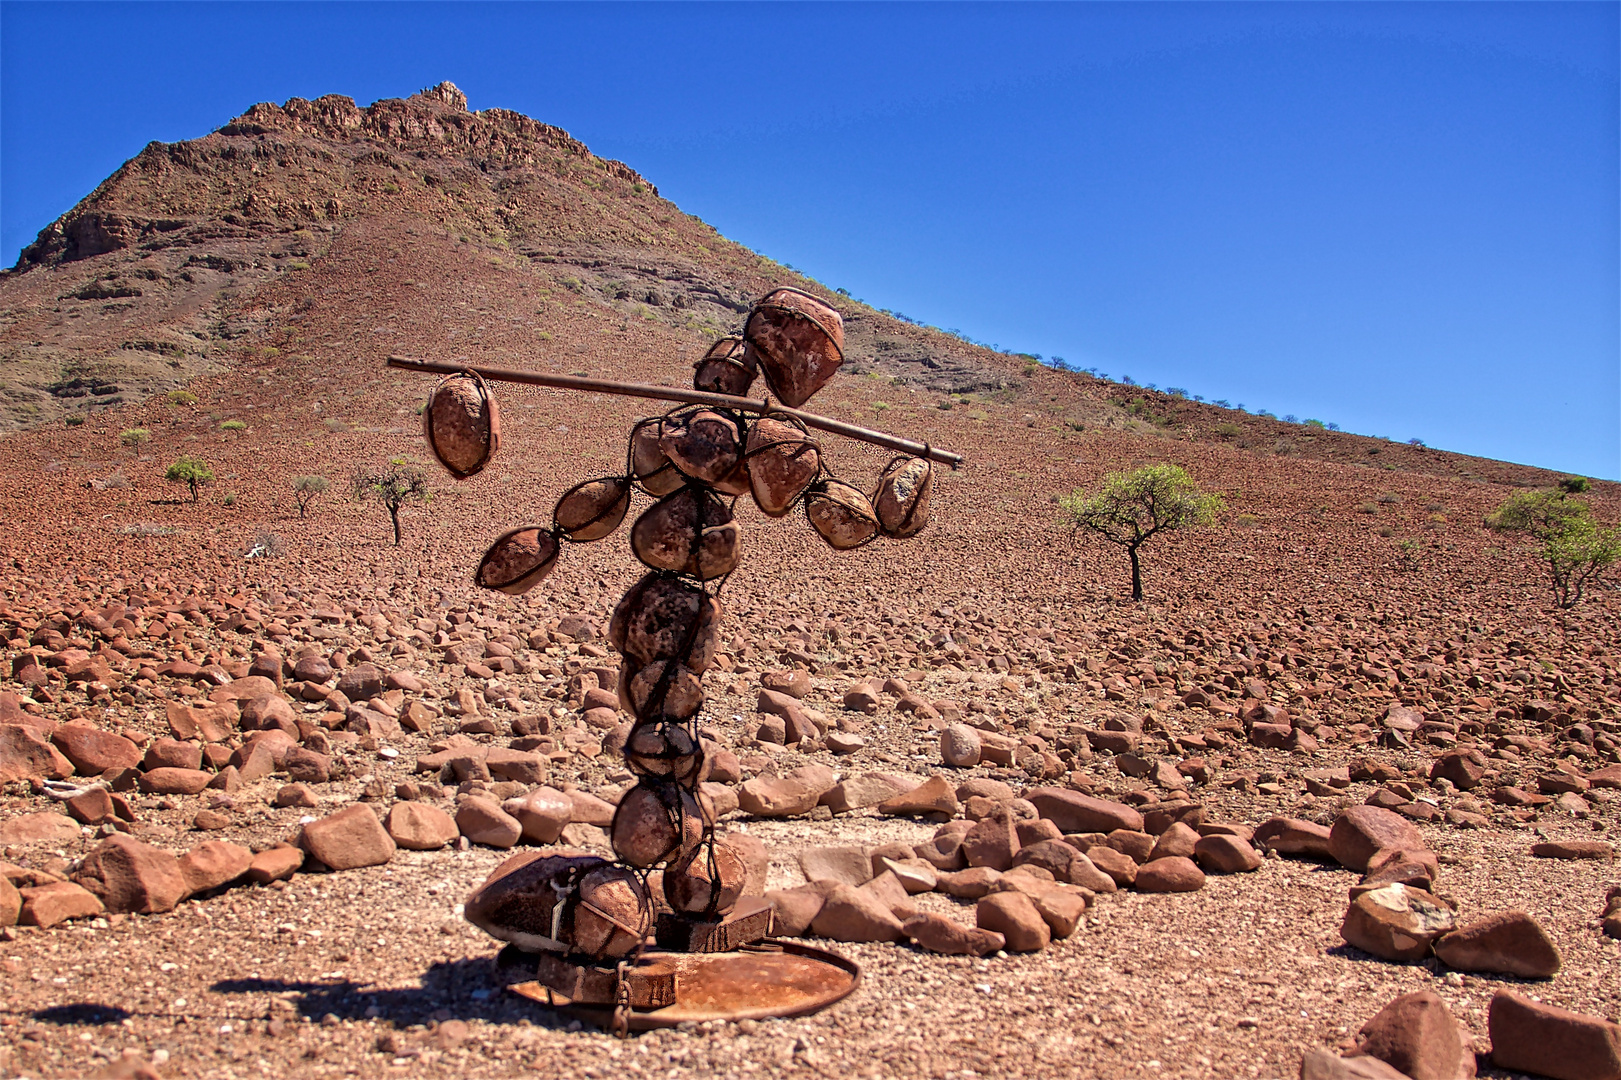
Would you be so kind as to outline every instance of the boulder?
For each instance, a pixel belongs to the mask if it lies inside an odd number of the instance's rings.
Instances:
[[[33,726],[14,724],[0,724],[0,783],[41,778],[62,779],[73,775],[74,765],[60,752]]]
[[[1017,891],[1004,891],[989,894],[981,898],[976,904],[976,924],[980,929],[1003,935],[1008,951],[1023,952],[1040,952],[1051,943],[1051,930],[1029,897]]]
[[[1412,1080],[1408,1076],[1376,1058],[1365,1056],[1340,1057],[1324,1050],[1315,1049],[1307,1051],[1302,1061],[1299,1080]]]
[[[142,794],[194,795],[204,790],[213,778],[214,774],[200,769],[168,768],[157,768],[142,774],[138,783]]]
[[[1144,823],[1142,816],[1138,811],[1124,804],[1097,798],[1067,789],[1041,786],[1028,792],[1026,797],[1036,808],[1040,816],[1054,822],[1063,833],[1108,832],[1118,829],[1141,831]]]
[[[942,730],[940,739],[942,759],[946,765],[959,768],[969,768],[978,765],[981,759],[982,747],[980,736],[976,730],[964,724],[958,723],[950,723]]]
[[[970,867],[985,866],[1001,871],[1012,868],[1014,857],[1021,850],[1013,818],[1004,810],[979,819],[963,837],[962,850]]]
[[[395,853],[396,845],[370,807],[358,803],[302,827],[301,846],[313,857],[332,870],[347,870],[388,863]]]
[[[878,808],[881,813],[891,816],[941,815],[952,818],[958,813],[959,806],[953,787],[942,774],[934,774],[921,783],[878,804]]]
[[[1372,806],[1362,805],[1349,808],[1338,817],[1330,831],[1330,850],[1333,857],[1348,869],[1366,873],[1369,861],[1376,853],[1385,850],[1422,851],[1428,847],[1421,832],[1411,821],[1392,811]]]
[[[1188,892],[1200,890],[1205,882],[1205,875],[1189,857],[1172,856],[1152,860],[1142,865],[1137,872],[1134,884],[1135,891],[1151,893]]]
[[[12,926],[17,924],[22,905],[22,899],[17,889],[7,877],[0,875],[0,927]]]
[[[915,777],[879,772],[869,772],[843,779],[821,797],[820,802],[836,814],[870,806],[876,806],[894,797],[917,787],[918,782]]]
[[[800,852],[798,859],[802,871],[809,882],[832,881],[853,886],[861,886],[873,878],[874,869],[868,849],[860,846],[811,847]]]
[[[130,912],[144,914],[162,913],[171,910],[190,893],[178,859],[171,854],[121,833],[107,838],[87,855],[74,878],[75,882],[96,895],[108,911],[116,913]]]
[[[286,844],[279,844],[254,855],[247,874],[247,880],[255,884],[265,885],[274,881],[290,879],[303,865],[305,857],[303,850]]]
[[[244,876],[252,864],[255,854],[246,847],[225,841],[207,840],[179,858],[179,868],[186,885],[188,895],[203,893],[228,884]]]
[[[967,927],[937,913],[920,913],[905,921],[902,927],[903,932],[913,943],[926,950],[947,955],[985,956],[1004,948],[1007,942],[1002,934],[979,927]]]
[[[398,847],[410,850],[438,850],[454,842],[458,835],[458,824],[444,811],[432,805],[415,801],[403,801],[391,807],[384,821],[385,830]]]
[[[815,934],[838,941],[859,942],[896,941],[904,937],[901,922],[879,898],[848,885],[837,884],[826,894],[824,902],[809,926]]]
[[[1363,1054],[1381,1060],[1413,1080],[1465,1080],[1475,1075],[1475,1063],[1471,1043],[1440,997],[1428,990],[1401,995],[1387,1005],[1361,1028],[1358,1037],[1358,1049]]]
[[[829,888],[811,884],[787,890],[776,890],[765,892],[765,898],[774,906],[773,923],[773,934],[777,936],[804,937],[824,905]]]
[[[1506,911],[1485,917],[1444,935],[1433,943],[1434,954],[1446,965],[1457,970],[1505,974],[1528,978],[1551,978],[1561,968],[1561,957],[1558,949],[1535,919],[1524,911]]]
[[[1397,883],[1370,890],[1351,900],[1339,934],[1349,944],[1373,955],[1396,962],[1410,962],[1420,960],[1429,953],[1433,941],[1454,928],[1454,913],[1428,892]]]
[[[565,793],[548,787],[541,787],[502,803],[502,809],[520,823],[523,839],[533,843],[546,844],[556,843],[572,820],[573,802]]]
[[[22,814],[0,820],[0,844],[64,843],[80,837],[80,826],[70,817],[55,812],[40,812],[29,814]]]
[[[463,800],[457,808],[454,823],[459,832],[472,843],[503,849],[514,847],[524,834],[520,821],[506,813],[495,801],[479,796],[473,796]]]
[[[19,925],[47,928],[71,919],[91,917],[101,914],[105,909],[99,898],[81,886],[71,881],[60,881],[39,886],[27,887],[18,890],[21,902],[18,918]]]
[[[140,749],[126,737],[85,724],[72,723],[61,725],[52,733],[51,740],[80,775],[98,776],[112,769],[129,769],[138,766],[142,756]]]
[[[1235,836],[1217,834],[1201,837],[1194,846],[1194,857],[1201,867],[1209,872],[1227,874],[1253,871],[1259,868],[1263,861],[1261,856],[1250,844]]]
[[[1571,1012],[1500,989],[1494,995],[1489,1005],[1488,1024],[1493,1066],[1504,1070],[1531,1073],[1559,1080],[1621,1080],[1621,1026],[1603,1019]]]

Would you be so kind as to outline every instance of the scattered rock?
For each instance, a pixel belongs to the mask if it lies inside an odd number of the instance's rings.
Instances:
[[[1353,946],[1371,954],[1392,961],[1409,962],[1421,959],[1429,953],[1432,941],[1453,929],[1454,916],[1452,911],[1429,893],[1397,883],[1373,889],[1356,897],[1348,907],[1340,932],[1342,939]]]
[[[953,788],[943,775],[934,774],[921,783],[878,804],[879,812],[890,816],[941,815],[952,817],[958,813],[959,805]]]
[[[1387,1005],[1361,1028],[1358,1037],[1358,1048],[1363,1054],[1383,1061],[1413,1080],[1467,1080],[1475,1075],[1475,1062],[1470,1042],[1440,997],[1429,990],[1401,995]]]
[[[457,809],[454,823],[459,832],[472,843],[503,849],[514,847],[523,836],[523,827],[516,818],[508,814],[497,803],[482,797],[474,796],[464,799]]]
[[[961,768],[970,768],[978,765],[981,758],[981,742],[979,734],[972,728],[960,723],[951,723],[942,730],[940,739],[942,759],[946,765]]]
[[[1562,963],[1559,951],[1536,920],[1523,911],[1506,911],[1478,920],[1446,934],[1433,943],[1434,954],[1445,964],[1457,970],[1499,973],[1528,978],[1550,978],[1558,972]]]
[[[929,951],[949,955],[985,956],[1000,950],[1007,946],[1003,934],[980,927],[967,927],[937,913],[919,913],[903,923],[902,931],[915,944]]]
[[[171,910],[190,893],[179,863],[174,855],[128,836],[118,834],[109,837],[89,853],[74,878],[75,882],[96,895],[108,911],[153,914]]]
[[[1150,860],[1138,869],[1134,884],[1135,891],[1153,893],[1188,892],[1200,890],[1205,885],[1205,876],[1192,859],[1180,856],[1173,856]]]
[[[1593,859],[1612,860],[1615,854],[1613,846],[1606,842],[1600,841],[1561,840],[1540,842],[1532,845],[1531,852],[1534,857],[1570,860]]]
[[[254,859],[254,853],[240,845],[224,841],[210,840],[202,843],[179,858],[178,865],[189,896],[203,893],[229,884],[246,875]]]
[[[1376,1058],[1365,1056],[1339,1057],[1325,1050],[1315,1049],[1306,1052],[1301,1065],[1300,1080],[1413,1080],[1408,1076]]]
[[[384,823],[385,829],[398,847],[410,850],[438,850],[455,841],[458,835],[458,824],[450,815],[436,807],[420,802],[408,801],[397,803],[391,807]]]
[[[838,941],[859,942],[896,941],[904,937],[901,921],[879,899],[852,886],[837,883],[826,895],[824,902],[809,926],[815,934]]]
[[[1504,1070],[1527,1072],[1560,1080],[1621,1080],[1621,1026],[1600,1018],[1574,1013],[1499,989],[1494,995],[1489,1006],[1488,1022],[1493,1065]]]
[[[861,886],[874,877],[874,871],[868,849],[856,846],[807,848],[799,854],[798,862],[808,882],[832,881],[852,886]]]
[[[976,925],[981,929],[1003,935],[1008,951],[1023,952],[1040,952],[1051,943],[1051,930],[1029,897],[1017,891],[1005,891],[986,895],[976,903]]]
[[[74,882],[62,881],[39,886],[27,887],[18,890],[22,901],[18,918],[19,925],[47,928],[71,919],[91,917],[102,914],[105,909],[99,897]]]
[[[80,826],[72,818],[53,812],[27,813],[0,821],[0,844],[18,844],[61,843],[77,839],[80,834]]]
[[[1067,789],[1048,787],[1032,789],[1026,797],[1037,809],[1041,817],[1052,820],[1063,833],[1108,832],[1118,829],[1141,831],[1144,825],[1142,816],[1138,811],[1121,803],[1100,799]]]
[[[301,846],[313,857],[332,870],[346,870],[388,863],[395,853],[397,846],[370,808],[358,803],[302,827]]]
[[[1385,850],[1425,850],[1428,846],[1416,826],[1402,816],[1385,809],[1364,805],[1349,808],[1338,817],[1330,831],[1330,850],[1334,858],[1349,869],[1366,872],[1369,861],[1375,853]]]

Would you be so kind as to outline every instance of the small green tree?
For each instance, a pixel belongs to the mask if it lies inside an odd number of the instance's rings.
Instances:
[[[358,468],[352,478],[352,486],[357,501],[373,499],[381,503],[389,514],[393,529],[395,547],[401,543],[399,512],[407,502],[426,502],[431,498],[426,479],[422,472],[404,458],[390,460],[386,466],[370,469]]]
[[[329,484],[325,476],[308,475],[293,478],[292,487],[298,507],[300,518],[303,519],[306,515],[307,508],[316,497],[328,490]]]
[[[1183,469],[1174,465],[1151,465],[1126,473],[1108,473],[1099,494],[1089,496],[1078,490],[1058,500],[1066,521],[1077,528],[1093,532],[1126,549],[1131,569],[1133,601],[1143,599],[1139,548],[1152,537],[1165,531],[1210,524],[1225,504],[1218,495],[1202,493]]]
[[[183,456],[167,468],[165,475],[167,481],[185,484],[189,488],[194,504],[199,498],[199,489],[202,485],[214,482],[215,474],[207,462],[199,458],[191,456]]]
[[[149,441],[151,437],[150,430],[143,428],[133,428],[122,431],[120,435],[120,441],[123,446],[132,450],[137,450],[143,444]]]
[[[1570,487],[1562,486],[1562,490],[1520,492],[1509,498],[1485,519],[1487,526],[1495,531],[1528,533],[1542,545],[1539,554],[1548,567],[1556,605],[1568,610],[1581,601],[1586,587],[1606,568],[1621,558],[1621,529],[1603,527],[1594,519],[1587,503],[1569,496]]]

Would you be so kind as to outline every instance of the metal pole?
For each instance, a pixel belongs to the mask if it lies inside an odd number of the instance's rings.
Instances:
[[[578,376],[550,374],[419,360],[391,354],[386,365],[394,369],[444,375],[473,371],[488,381],[508,382],[569,390],[595,392],[725,408],[746,412],[779,414],[797,419],[810,428],[825,431],[946,464],[957,470],[964,462],[963,456],[894,435],[775,404],[766,399],[754,399],[658,385],[629,383]]]

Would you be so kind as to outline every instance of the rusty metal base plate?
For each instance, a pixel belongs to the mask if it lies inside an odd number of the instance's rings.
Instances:
[[[711,922],[700,922],[668,913],[659,914],[656,924],[656,942],[663,949],[680,952],[728,952],[756,943],[770,936],[774,909],[771,903],[759,897],[745,897],[722,919]]]
[[[784,941],[769,941],[737,951],[718,953],[678,953],[651,951],[643,954],[642,962],[675,971],[676,1003],[652,1009],[633,1008],[629,1023],[632,1031],[673,1026],[687,1021],[759,1019],[805,1015],[833,1004],[854,992],[861,980],[860,968],[853,962],[828,951]],[[612,1008],[573,999],[535,980],[508,986],[510,991],[546,1006],[565,1010],[607,1027]]]

